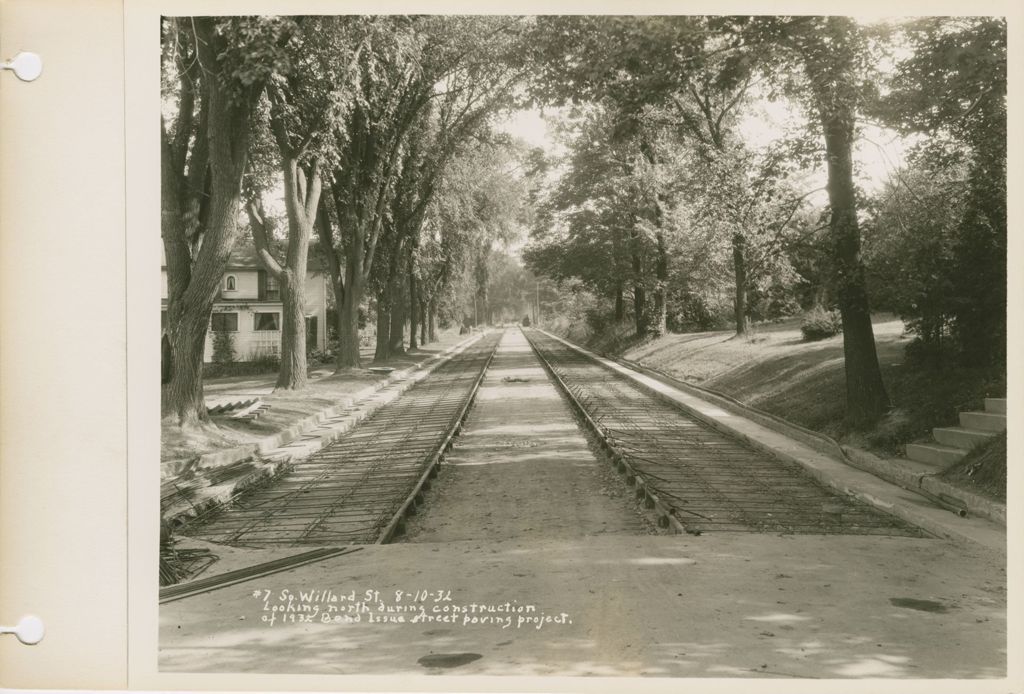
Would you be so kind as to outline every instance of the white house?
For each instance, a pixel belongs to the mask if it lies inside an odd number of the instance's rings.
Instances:
[[[204,361],[213,361],[213,330],[226,330],[232,334],[235,359],[239,361],[249,361],[264,355],[280,353],[282,312],[279,287],[276,280],[262,267],[253,246],[245,241],[240,241],[232,251],[228,265],[221,282],[220,295],[213,306],[210,329],[207,334]],[[328,278],[311,254],[308,265],[305,291],[307,342],[307,349],[326,349]],[[167,274],[165,264],[161,269],[162,282],[161,291],[162,306],[161,327],[166,328]]]

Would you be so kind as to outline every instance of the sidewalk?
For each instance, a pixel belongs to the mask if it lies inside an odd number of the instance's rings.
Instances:
[[[818,447],[810,445],[805,437],[795,437],[793,431],[786,431],[780,423],[735,404],[678,383],[669,383],[667,378],[640,372],[619,362],[602,357],[550,333],[545,333],[566,345],[596,360],[607,368],[630,379],[653,394],[679,406],[694,416],[725,433],[738,437],[759,449],[801,465],[820,482],[843,493],[852,495],[881,510],[894,514],[940,537],[977,543],[1001,553],[1006,553],[1006,530],[993,522],[979,517],[961,517],[921,495],[853,466],[841,457],[841,453],[829,454]],[[909,487],[915,478],[908,471],[906,478]],[[858,459],[867,462],[866,457],[858,455]]]

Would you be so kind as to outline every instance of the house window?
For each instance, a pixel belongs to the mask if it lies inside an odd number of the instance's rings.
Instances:
[[[215,313],[211,315],[211,330],[216,331],[220,331],[237,332],[238,328],[238,313]]]
[[[271,301],[276,301],[280,300],[280,286],[276,278],[268,274],[266,280],[266,300]]]
[[[236,291],[236,277],[232,275],[227,275],[225,282],[225,291]]]
[[[279,320],[280,314],[276,312],[256,312],[254,315],[254,331],[275,331],[280,330],[280,322]]]

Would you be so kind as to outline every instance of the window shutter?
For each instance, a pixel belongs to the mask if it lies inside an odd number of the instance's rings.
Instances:
[[[261,269],[257,271],[258,273],[258,301],[266,301],[267,284],[266,279],[266,270]]]

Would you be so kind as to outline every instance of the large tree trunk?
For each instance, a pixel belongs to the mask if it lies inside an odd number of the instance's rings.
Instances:
[[[860,235],[856,216],[855,195],[852,173],[852,114],[828,119],[825,125],[826,150],[828,155],[828,188],[831,210],[831,227],[836,265],[836,289],[843,323],[847,405],[847,419],[856,426],[863,427],[874,422],[889,409],[890,403],[881,375],[873,333],[864,269],[860,249]]]
[[[643,282],[643,273],[642,260],[638,246],[639,242],[639,234],[634,228],[631,233],[632,243],[631,259],[634,282],[633,294],[634,318],[637,338],[646,336],[648,330],[646,310],[646,297]]]
[[[304,288],[305,268],[300,275],[289,268],[280,275],[280,287],[283,313],[281,331],[281,362],[276,386],[278,389],[301,390],[307,386],[307,371]]]
[[[667,330],[667,305],[666,296],[668,277],[668,253],[663,228],[664,217],[663,202],[663,192],[655,191],[653,202],[653,217],[652,221],[655,228],[656,251],[653,324],[644,328],[649,331],[656,336],[665,334]],[[643,137],[640,142],[640,151],[652,168],[658,166],[654,145]],[[635,237],[635,243],[639,237]]]
[[[646,310],[645,308],[646,300],[645,290],[642,284],[638,282],[634,284],[633,293],[634,317],[636,337],[644,337],[648,332]]]
[[[624,320],[625,315],[624,289],[622,280],[618,280],[615,289],[615,304],[614,315],[616,323]]]
[[[428,303],[427,299],[420,294],[418,308],[419,316],[420,344],[422,346],[428,344],[427,307]]]
[[[828,296],[829,298],[828,289],[825,283],[823,283],[814,287],[812,293],[812,299],[810,309],[819,309],[823,311],[827,310],[829,305]]]
[[[746,238],[741,233],[733,234],[732,243],[735,283],[735,295],[734,312],[737,337],[748,335],[749,327],[749,322],[747,314],[747,298],[748,294],[747,283],[747,273],[745,251]]]
[[[222,228],[217,249],[212,239],[202,247],[215,257],[195,262],[187,289],[179,295],[169,292],[168,307],[168,332],[170,340],[172,371],[166,393],[167,414],[173,414],[178,425],[185,427],[209,420],[203,399],[202,367],[204,356],[206,334],[214,301],[218,295],[220,283],[235,236],[235,224],[240,200],[237,196],[223,201],[218,206],[220,210],[211,214],[209,234],[216,225]]]
[[[847,418],[854,426],[863,427],[875,422],[891,406],[881,376],[872,328],[857,216],[852,162],[855,116],[855,89],[853,73],[854,49],[843,40],[855,29],[848,18],[830,16],[827,27],[828,37],[833,39],[827,59],[806,64],[814,86],[825,140],[828,171],[828,190],[831,212],[830,225],[835,271],[834,282],[843,322],[846,381]]]
[[[409,349],[414,351],[418,346],[418,336],[420,304],[414,266],[415,262],[414,258],[410,257],[409,264],[409,295],[408,299],[409,315],[409,328],[410,332],[409,343]]]
[[[390,352],[391,310],[391,293],[386,284],[384,289],[378,291],[376,318],[376,337],[374,363],[381,363],[389,360]]]
[[[656,286],[654,292],[654,321],[651,332],[656,335],[664,335],[667,331],[667,307],[666,294],[668,278],[668,260],[666,244],[663,232],[659,230],[656,234],[657,250],[656,275]]]
[[[431,299],[428,306],[427,313],[428,335],[428,340],[432,343],[437,341],[436,307],[435,300]]]
[[[361,368],[359,314],[362,292],[361,282],[348,283],[342,300],[338,305],[337,315],[338,319],[338,333],[339,343],[336,364],[338,370]]]
[[[354,315],[358,318],[357,314],[346,314],[347,288],[348,287],[346,274],[349,270],[348,264],[343,266],[334,247],[334,238],[327,206],[322,199],[315,223],[324,258],[326,262],[335,304],[334,318],[339,342],[339,347],[335,355],[336,369],[346,368],[341,365],[342,344],[349,340],[354,340],[358,346],[358,322],[351,326],[347,325],[346,321],[350,315]]]
[[[403,274],[397,271],[389,283],[390,287],[391,302],[388,358],[405,354],[404,339],[404,334],[407,312],[406,298],[403,286]]]
[[[307,366],[305,316],[305,286],[309,243],[318,209],[321,188],[318,164],[314,164],[308,183],[305,175],[299,167],[296,155],[287,151],[288,145],[282,134],[279,144],[282,150],[282,163],[285,199],[288,219],[288,246],[285,261],[279,262],[274,255],[269,227],[261,202],[251,200],[247,206],[253,240],[262,266],[279,281],[282,301],[281,361],[276,387],[280,389],[303,390],[308,384]]]
[[[319,204],[321,185],[318,163],[313,165],[311,174],[308,179],[298,165],[297,159],[287,155],[284,160],[286,205],[288,209],[288,247],[285,265],[281,274],[281,292],[283,305],[281,366],[276,386],[280,389],[299,390],[306,388],[308,383],[305,314],[305,288],[308,259],[308,249]]]
[[[334,281],[333,276],[331,279],[331,287],[334,294],[334,303],[335,309],[333,313],[334,325],[340,340],[342,323],[343,307],[345,300],[345,292],[343,286],[339,283]],[[335,361],[337,361],[337,354],[335,354]]]
[[[478,325],[487,320],[487,311],[488,293],[487,289],[489,274],[489,260],[490,248],[489,244],[482,244],[478,249],[474,271],[475,283],[474,306],[474,324]]]
[[[171,377],[166,387],[163,399],[169,411],[175,415],[177,423],[182,426],[192,426],[209,419],[203,398],[202,375],[206,337],[212,301],[204,313],[201,309],[183,311],[181,318],[169,331],[168,336],[173,366]]]
[[[198,127],[193,131],[192,96],[184,93],[181,107],[190,113],[179,113],[176,136],[171,141],[163,131],[161,146],[161,227],[168,272],[168,330],[172,368],[166,390],[162,395],[163,414],[171,415],[176,424],[183,427],[209,421],[203,399],[202,364],[210,314],[235,240],[241,196],[242,173],[247,166],[252,112],[262,85],[252,84],[241,94],[229,95],[220,74],[219,57],[225,47],[223,38],[217,32],[214,18],[202,17],[190,24],[196,39],[198,73],[201,95],[201,110]],[[195,142],[188,158],[188,139],[194,135]],[[201,244],[194,243],[201,233]]]
[[[361,368],[359,318],[359,308],[362,301],[364,289],[364,252],[363,241],[365,233],[363,229],[354,229],[351,234],[349,246],[346,250],[345,261],[344,299],[340,305],[338,330],[339,344],[336,364],[337,370]],[[350,222],[356,222],[351,218]]]

